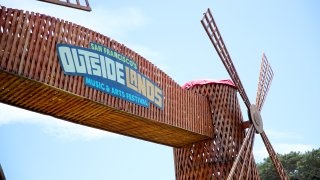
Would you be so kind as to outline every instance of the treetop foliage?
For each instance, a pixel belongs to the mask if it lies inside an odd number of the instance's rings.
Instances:
[[[320,148],[318,149],[314,149],[314,150],[303,153],[297,152],[291,152],[287,154],[281,155],[282,154],[277,154],[278,157],[291,180],[320,180]],[[258,164],[257,166],[259,171],[260,177],[263,180],[276,180],[280,179],[276,172],[271,160],[269,156],[268,158],[265,158],[263,162]]]

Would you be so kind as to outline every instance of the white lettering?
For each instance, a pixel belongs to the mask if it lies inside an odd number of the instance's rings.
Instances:
[[[84,58],[87,69],[87,73],[91,75],[92,75],[92,69],[90,61],[90,58],[94,58],[98,59],[99,57],[100,56],[96,53],[95,53],[88,51],[80,49],[78,50],[79,56],[79,58]]]
[[[58,46],[58,50],[60,57],[60,59],[62,63],[63,70],[67,73],[75,73],[75,67],[73,61],[72,54],[71,56],[71,51],[69,47],[60,46],[59,48]]]
[[[107,57],[105,57],[106,63],[107,75],[108,79],[115,81],[116,79],[115,63],[114,61]]]
[[[125,85],[124,74],[124,68],[123,64],[122,64],[118,62],[116,62],[116,66],[117,78],[117,82],[121,83],[121,84]]]
[[[102,75],[104,78],[107,78],[106,70],[106,66],[105,57],[101,55],[100,56],[100,60],[101,64],[99,65],[101,65]]]
[[[75,67],[75,68],[78,74],[79,73],[84,73],[84,74],[86,73],[86,69],[84,60],[82,56],[80,57],[82,58],[78,58],[77,49],[73,48],[72,47],[72,51]]]
[[[90,58],[91,62],[91,68],[92,66],[93,75],[100,76],[101,76],[101,67],[99,58],[92,57]]]

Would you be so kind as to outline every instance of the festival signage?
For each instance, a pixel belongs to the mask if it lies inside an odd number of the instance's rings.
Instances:
[[[136,62],[122,54],[102,45],[95,43],[90,43],[90,48],[79,47],[66,44],[58,44],[57,49],[58,55],[62,69],[65,74],[75,76],[83,76],[85,85],[111,95],[142,106],[149,108],[149,103],[152,103],[159,108],[163,109],[163,90],[147,77],[139,72]]]

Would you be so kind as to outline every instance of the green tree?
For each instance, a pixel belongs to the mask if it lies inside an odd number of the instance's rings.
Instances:
[[[303,154],[302,154],[299,152],[290,152],[289,154],[281,155],[280,154],[279,158],[282,164],[290,178],[291,179],[299,179],[298,163],[303,159]]]
[[[272,163],[270,158],[268,157],[269,158],[265,158],[263,162],[258,164],[258,167],[257,165],[259,172],[259,174],[262,180],[266,179],[271,180],[278,180],[279,178]]]
[[[313,150],[309,152],[303,153],[303,154],[299,152],[291,152],[287,154],[283,155],[278,154],[278,157],[287,173],[292,180],[320,180],[320,147],[319,149]],[[279,178],[272,163],[270,158],[268,157],[261,163],[257,165],[261,179],[264,180],[278,180]]]
[[[297,166],[298,166],[297,168],[300,180],[301,179],[305,179],[320,180],[320,147],[319,149],[309,152],[305,153],[302,159],[298,162]]]

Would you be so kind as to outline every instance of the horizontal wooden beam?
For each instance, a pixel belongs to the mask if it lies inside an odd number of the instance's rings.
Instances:
[[[47,115],[74,123],[112,132],[153,142],[175,147],[180,147],[195,142],[207,139],[211,138],[202,134],[192,132],[178,127],[153,120],[141,117],[131,113],[125,112],[116,108],[105,105],[60,89],[37,81],[22,77],[0,70],[0,102],[35,112]]]
[[[252,123],[251,121],[245,121],[242,123],[242,127],[243,129],[247,129],[251,127]]]
[[[37,0],[40,1],[50,3],[63,6],[73,8],[82,10],[86,11],[90,11],[92,10],[90,6],[89,5],[88,0],[86,0],[86,5],[81,5],[78,0],[77,0],[77,4],[69,2],[69,1],[53,0]]]

